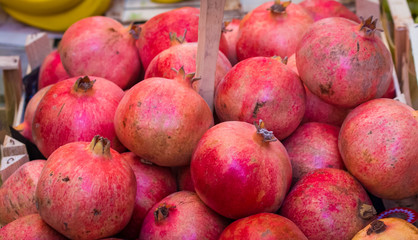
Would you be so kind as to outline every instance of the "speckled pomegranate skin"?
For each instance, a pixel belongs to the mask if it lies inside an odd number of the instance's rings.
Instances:
[[[333,0],[305,0],[299,3],[299,4],[309,11],[315,22],[323,18],[332,17],[343,17],[359,23],[361,22],[358,16],[350,10],[340,2]]]
[[[308,12],[300,5],[292,3],[286,8],[285,13],[280,13],[274,14],[268,9],[275,3],[272,1],[260,5],[245,16],[241,23],[240,30],[240,35],[237,42],[236,49],[238,62],[251,57],[263,56],[268,57],[277,56],[284,57],[292,55],[295,51],[298,44],[301,40],[305,32],[313,22],[313,20]]]
[[[192,157],[191,166],[191,174],[195,190],[203,202],[220,214],[229,218],[236,219],[263,212],[274,212],[278,210],[286,194],[290,187],[292,174],[290,161],[287,153],[280,141],[270,142],[263,142],[263,137],[256,133],[256,129],[254,125],[248,123],[236,121],[221,122],[208,130],[199,142]]]
[[[349,172],[361,182],[365,188],[377,197],[388,199],[401,199],[410,197],[418,194],[418,150],[417,146],[418,140],[418,115],[416,111],[407,105],[392,99],[381,98],[369,101],[357,107],[348,115],[341,128],[339,139],[339,148],[344,162]]]
[[[182,7],[159,14],[146,21],[141,27],[140,35],[136,45],[143,65],[145,70],[147,69],[152,59],[162,51],[170,47],[171,46],[170,41],[169,34],[174,32],[178,36],[183,36],[186,29],[187,31],[185,41],[188,42],[197,42],[198,36],[198,32],[199,16],[200,12],[199,8],[187,7]]]
[[[228,220],[219,215],[204,204],[194,192],[184,191],[179,191],[168,196],[155,205],[148,213],[144,221],[139,238],[141,240],[152,240],[193,239],[217,240],[223,230],[228,225]],[[160,220],[156,220],[155,215],[155,210],[163,205],[169,207],[167,217]]]
[[[345,167],[338,149],[338,136],[340,128],[329,124],[313,122],[300,125],[293,134],[286,139],[283,143],[289,155],[292,165],[293,183],[295,183],[304,175],[316,169],[323,168],[331,168],[344,169]]]
[[[63,240],[68,239],[56,231],[43,221],[39,214],[30,214],[17,219],[0,229],[0,240],[26,239],[41,240]]]
[[[66,71],[63,66],[58,50],[55,49],[45,57],[40,67],[38,81],[38,89],[41,89],[57,82],[71,77],[69,75]]]
[[[82,90],[74,91],[73,87],[78,77],[68,79],[54,84],[39,103],[38,107],[35,113],[32,125],[32,134],[34,142],[43,155],[48,158],[53,151],[66,143],[78,141],[90,141],[94,136],[98,134],[111,140],[112,148],[118,151],[122,151],[126,148],[117,140],[113,121],[114,115],[117,107],[124,94],[123,90],[109,80],[93,76],[89,76],[90,80],[96,80],[92,88],[86,91]]]
[[[167,196],[177,191],[176,179],[169,168],[162,167],[148,163],[142,162],[140,157],[131,152],[127,152],[121,154],[131,167],[135,174],[137,185],[137,190],[134,209],[131,220],[128,224],[117,236],[127,239],[137,239],[144,219],[147,213],[152,207],[155,204]]]
[[[222,35],[220,43],[220,49],[226,56],[229,60],[232,65],[234,65],[238,62],[236,50],[236,47],[239,35],[239,28],[241,21],[240,19],[233,19],[227,23],[227,25],[222,33]]]
[[[1,185],[0,192],[0,224],[5,225],[21,217],[31,214],[38,213],[35,203],[35,192],[39,177],[46,161],[44,160],[33,160],[22,165]]]
[[[389,51],[377,34],[366,36],[363,31],[359,31],[361,25],[345,18],[337,17],[332,17],[320,20],[311,25],[303,37],[296,51],[296,62],[300,78],[312,93],[319,97],[326,102],[346,108],[352,108],[362,103],[372,99],[381,97],[389,87],[393,69],[393,65]]]
[[[308,240],[299,228],[293,222],[286,218],[282,216],[272,213],[260,213],[248,217],[237,220],[229,225],[222,233],[219,239],[220,240],[251,239],[252,240],[272,240],[281,239],[304,240]]]
[[[365,190],[355,178],[347,172],[343,170],[331,168],[318,169],[302,177],[291,190],[286,197],[280,210],[279,214],[293,221],[302,231],[308,239],[317,240],[351,239],[357,232],[367,225],[371,221],[361,218],[359,213],[360,207],[363,203],[371,205],[372,204]]]
[[[278,58],[266,57],[254,57],[240,62],[231,69],[225,76],[216,89],[214,101],[216,113],[221,121],[241,121],[252,123],[261,119],[265,122],[266,128],[273,132],[278,139],[283,139],[288,136],[297,128],[301,121],[305,112],[305,91],[302,83],[298,75],[294,72]]]
[[[109,156],[92,152],[88,142],[73,142],[58,148],[48,159],[40,176],[36,190],[36,197],[39,213],[44,221],[66,237],[73,239],[97,239],[111,236],[122,230],[130,220],[134,209],[137,185],[134,172],[129,165],[117,151],[110,149]]]
[[[65,69],[70,76],[74,77],[82,75],[90,75],[105,78],[113,82],[121,88],[126,89],[130,87],[139,81],[139,76],[142,67],[139,55],[136,46],[136,40],[130,33],[130,27],[126,28],[119,22],[112,18],[103,16],[92,16],[80,20],[72,24],[64,33],[58,47],[62,63]]]
[[[190,165],[186,165],[188,166],[184,166],[177,169],[177,179],[179,190],[185,190],[194,192],[195,191],[193,181],[191,176]]]

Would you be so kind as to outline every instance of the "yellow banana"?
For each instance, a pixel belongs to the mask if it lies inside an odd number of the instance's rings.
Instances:
[[[12,9],[16,11],[33,15],[50,14],[54,14],[62,12],[72,8],[79,4],[83,0],[0,0],[0,4],[4,7]]]
[[[183,1],[184,0],[151,0],[152,2],[161,3],[175,3]]]
[[[49,31],[63,32],[64,31],[75,22],[82,19],[86,17],[92,16],[101,15],[108,9],[112,1],[113,0],[84,0],[74,7],[64,12],[56,14],[39,16],[40,15],[34,15],[23,13],[7,7],[3,7],[3,10],[9,14],[9,15],[17,20],[29,25],[42,29]]]

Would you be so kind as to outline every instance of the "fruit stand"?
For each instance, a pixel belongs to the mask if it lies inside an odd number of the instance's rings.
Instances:
[[[34,23],[42,31],[27,35],[24,56],[0,56],[0,68],[5,88],[4,105],[7,126],[0,130],[9,132],[0,147],[0,240],[45,237],[49,239],[261,239],[265,237],[295,239],[367,239],[380,236],[384,239],[418,239],[418,162],[418,109],[418,83],[416,74],[418,63],[418,25],[414,21],[406,0],[340,0],[261,1],[256,7],[252,1],[224,0],[148,1],[120,0],[106,1],[101,5],[92,0],[65,1],[68,20],[48,26],[54,15],[44,18],[33,14],[44,11],[34,7],[33,13],[14,3],[2,4],[5,12],[24,24]],[[92,9],[86,11],[81,4],[91,4]]]

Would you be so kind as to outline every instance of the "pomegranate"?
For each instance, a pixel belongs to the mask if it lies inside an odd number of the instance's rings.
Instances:
[[[341,17],[349,19],[358,23],[361,22],[358,16],[350,10],[340,2],[333,0],[304,0],[299,4],[302,6],[310,13],[315,22],[323,18],[334,17]]]
[[[252,240],[261,239],[281,239],[304,240],[308,240],[299,228],[293,222],[286,218],[282,216],[276,214],[270,213],[261,213],[253,215],[237,220],[228,226],[222,233],[219,240],[249,239],[254,239]]]
[[[214,124],[213,115],[208,105],[205,101],[192,87],[192,83],[194,74],[185,74],[184,68],[180,68],[177,75],[174,79],[158,78],[149,78],[142,81],[127,91],[120,103],[116,111],[114,123],[117,135],[123,144],[131,151],[145,159],[160,166],[184,166],[190,163],[192,153],[199,140],[206,131]]]
[[[239,36],[236,47],[238,62],[251,57],[263,56],[267,57],[276,56],[284,57],[292,55],[296,50],[297,46],[305,32],[314,21],[308,12],[302,6],[288,2],[282,2],[278,0],[274,2],[268,2],[259,6],[247,14],[241,23]]]
[[[338,136],[340,128],[339,127],[324,123],[313,122],[309,122],[298,127],[295,132],[286,139],[283,143],[289,155],[290,160],[292,164],[293,183],[295,183],[304,175],[316,169],[325,168],[333,168],[344,169],[344,165],[338,149]]]
[[[49,240],[53,239],[56,240],[63,240],[68,239],[56,231],[43,221],[39,214],[31,214],[19,218],[10,223],[2,228],[0,228],[0,240],[24,239]]]
[[[115,113],[117,107],[124,94],[123,90],[111,81],[102,78],[89,76],[71,78],[54,84],[41,100],[33,118],[32,131],[33,141],[44,156],[47,157],[55,150],[66,143],[78,141],[88,141],[96,135],[100,134],[107,138],[112,140],[112,148],[118,151],[122,151],[125,149],[117,139],[114,127],[113,120]]]
[[[279,214],[293,221],[302,231],[308,239],[314,240],[319,239],[323,240],[330,239],[350,239],[361,229],[367,225],[375,212],[367,193],[356,179],[346,171],[332,168],[324,168],[315,170],[305,175],[299,180],[286,197],[280,210]]]
[[[192,43],[184,43],[175,45],[169,48],[164,50],[154,57],[154,58],[150,63],[146,71],[145,75],[145,79],[153,77],[159,77],[171,79],[176,77],[177,73],[171,69],[179,69],[183,67],[185,72],[191,73],[192,72],[196,72],[196,63],[197,51],[198,45],[196,41]],[[231,68],[231,64],[225,55],[219,50],[217,61],[215,76],[215,88],[222,79]],[[197,85],[194,83],[193,88],[197,90]]]
[[[110,148],[110,140],[96,135],[91,142],[74,142],[66,144],[55,151],[48,159],[41,173],[36,190],[36,197],[39,214],[46,223],[65,236],[72,239],[97,239],[111,236],[119,232],[128,224],[134,209],[137,185],[134,172],[129,165],[118,152]]]
[[[70,78],[70,77],[64,68],[58,51],[59,50],[55,49],[45,57],[40,67],[38,79],[38,89],[41,89],[47,86],[55,83],[61,80],[65,79]]]
[[[228,121],[217,124],[206,132],[197,145],[191,161],[191,174],[196,192],[205,204],[223,216],[234,219],[242,218],[262,212],[274,212],[278,210],[291,184],[292,172],[290,161],[286,150],[280,141],[275,138],[272,132],[265,129],[262,121],[254,125],[239,121]]]
[[[418,228],[414,226],[414,225],[403,219],[397,218],[384,218],[377,220],[375,220],[361,230],[354,236],[352,240],[407,240],[418,239]]]
[[[72,24],[64,33],[60,42],[58,49],[63,65],[70,76],[74,77],[82,75],[88,75],[100,77],[107,79],[113,82],[123,89],[126,89],[138,82],[141,69],[141,64],[138,52],[136,48],[137,28],[134,24],[126,28],[117,21],[109,17],[101,16],[92,16],[80,20]]]
[[[190,165],[186,165],[188,166],[179,167],[177,170],[177,179],[179,190],[185,190],[194,192],[194,186],[193,181],[191,177]]]
[[[21,217],[38,212],[35,205],[35,191],[38,180],[45,163],[45,160],[33,160],[22,165],[1,185],[0,192],[0,225],[5,225]]]
[[[418,149],[415,144],[418,143],[418,112],[407,105],[392,99],[383,98],[371,100],[357,107],[349,113],[342,126],[339,136],[339,149],[346,167],[351,174],[358,179],[369,192],[378,197],[386,199],[401,199],[411,197],[418,194],[418,177],[417,173],[418,165]]]
[[[345,18],[337,17],[330,17],[315,22],[308,30],[301,41],[296,51],[296,61],[299,74],[302,80],[310,91],[328,103],[347,108],[352,108],[364,102],[372,99],[381,97],[389,87],[393,69],[393,64],[391,58],[390,52],[379,37],[375,35],[377,19],[373,21],[371,17],[359,24]]]
[[[137,190],[135,204],[131,220],[128,225],[117,235],[126,239],[137,239],[144,219],[147,213],[152,207],[155,204],[167,196],[177,191],[176,179],[169,168],[160,167],[152,164],[130,152],[126,152],[121,154],[131,167],[135,173],[137,185]]]
[[[318,122],[330,124],[337,126],[341,126],[344,120],[347,115],[351,110],[350,108],[345,108],[330,104],[324,101],[319,97],[314,94],[304,85],[305,90],[306,94],[306,108],[304,116],[301,123],[312,122]]]
[[[186,42],[197,42],[198,36],[198,27],[200,10],[198,8],[186,7],[182,7],[159,14],[146,21],[141,27],[139,38],[137,42],[137,47],[144,69],[146,70],[152,59],[161,52],[171,46],[169,37],[169,33],[175,33],[179,36],[187,30]]]
[[[229,60],[232,65],[234,65],[238,62],[236,50],[236,47],[239,35],[239,28],[241,21],[240,19],[233,19],[230,21],[225,23],[224,25],[225,25],[222,32],[222,37],[220,43],[220,49],[226,56]]]
[[[285,60],[285,64],[289,67],[292,69],[290,70],[292,70],[299,75],[297,68],[296,62],[296,58],[295,54],[290,55],[292,56],[287,57],[287,60]]]
[[[383,98],[390,98],[392,99],[396,97],[396,91],[394,83],[393,77],[391,77],[391,82],[389,86],[389,87],[385,93],[382,97]]]
[[[30,141],[33,142],[32,133],[32,124],[35,112],[38,105],[41,100],[45,94],[51,87],[51,85],[48,86],[43,88],[37,91],[32,97],[29,101],[26,107],[24,115],[24,121],[20,124],[19,125],[14,127],[17,131],[19,131],[21,135]]]
[[[279,140],[283,139],[288,136],[297,128],[301,121],[305,112],[305,93],[302,82],[296,73],[292,71],[289,67],[282,63],[280,58],[270,57],[254,57],[240,62],[230,70],[216,88],[214,102],[216,113],[221,121],[228,121],[232,120],[241,121],[252,123],[261,119],[265,120],[267,128],[272,131]]]
[[[228,221],[216,213],[204,204],[194,192],[184,191],[179,191],[166,197],[156,204],[153,207],[148,213],[144,221],[141,231],[139,239],[156,239],[160,240],[183,239],[198,239],[217,240],[223,230],[227,225]]]

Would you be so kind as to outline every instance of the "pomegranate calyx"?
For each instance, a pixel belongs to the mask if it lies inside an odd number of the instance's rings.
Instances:
[[[110,151],[110,140],[109,140],[106,138],[99,136],[101,135],[95,135],[93,139],[89,146],[89,149],[96,155],[100,155],[104,156],[109,157],[111,156]]]
[[[186,37],[187,29],[185,29],[183,36],[179,37],[176,36],[178,35],[174,32],[169,32],[170,44],[172,46],[173,46],[185,43],[186,41]]]
[[[418,120],[418,110],[414,110],[416,111],[413,111],[413,115],[416,120]]]
[[[366,220],[370,219],[376,215],[377,213],[374,207],[373,206],[368,204],[363,203],[360,205],[359,214],[362,219],[366,219]]]
[[[222,31],[221,29],[222,33],[232,32],[233,31],[232,29],[228,29],[227,26],[231,23],[228,21],[224,21],[222,24]]]
[[[363,17],[360,17],[361,21],[360,28],[359,30],[364,32],[365,36],[373,36],[376,31],[383,31],[382,29],[378,29],[376,28],[377,20],[378,20],[377,18],[373,20],[373,16],[371,16],[365,20],[364,19]]]
[[[174,78],[176,79],[180,81],[180,82],[184,82],[191,87],[193,82],[194,82],[201,79],[202,78],[194,78],[195,74],[194,72],[186,74],[184,68],[184,66],[181,66],[179,70],[174,69],[176,68],[171,68],[171,70],[175,71],[177,74],[178,75]]]
[[[255,126],[257,131],[257,134],[261,135],[263,138],[263,142],[271,142],[279,140],[274,136],[273,131],[268,131],[265,127],[265,125],[261,118],[259,121],[259,123],[255,122],[254,123]]]
[[[96,81],[96,80],[91,81],[89,77],[87,76],[82,77],[78,78],[73,86],[74,91],[77,92],[80,90],[87,92],[90,88],[91,90],[93,86]]]
[[[380,233],[385,231],[387,226],[385,225],[383,221],[378,220],[374,220],[370,225],[370,226],[367,231],[367,235],[371,235],[373,233]]]
[[[129,33],[135,40],[139,39],[139,36],[142,29],[140,29],[142,28],[138,26],[140,25],[136,25],[132,23],[131,23],[129,27]]]
[[[276,14],[282,14],[286,12],[286,8],[291,4],[291,0],[282,3],[280,0],[275,0],[274,4],[269,8],[267,10],[271,11],[271,13]]]
[[[288,57],[286,56],[283,58],[279,57],[281,56],[276,56],[276,55],[272,57],[272,59],[276,59],[280,61],[284,64],[287,65],[288,61]]]
[[[155,220],[157,223],[165,219],[169,216],[169,210],[177,207],[173,205],[167,205],[165,202],[158,207],[156,208],[154,212],[154,216]]]

